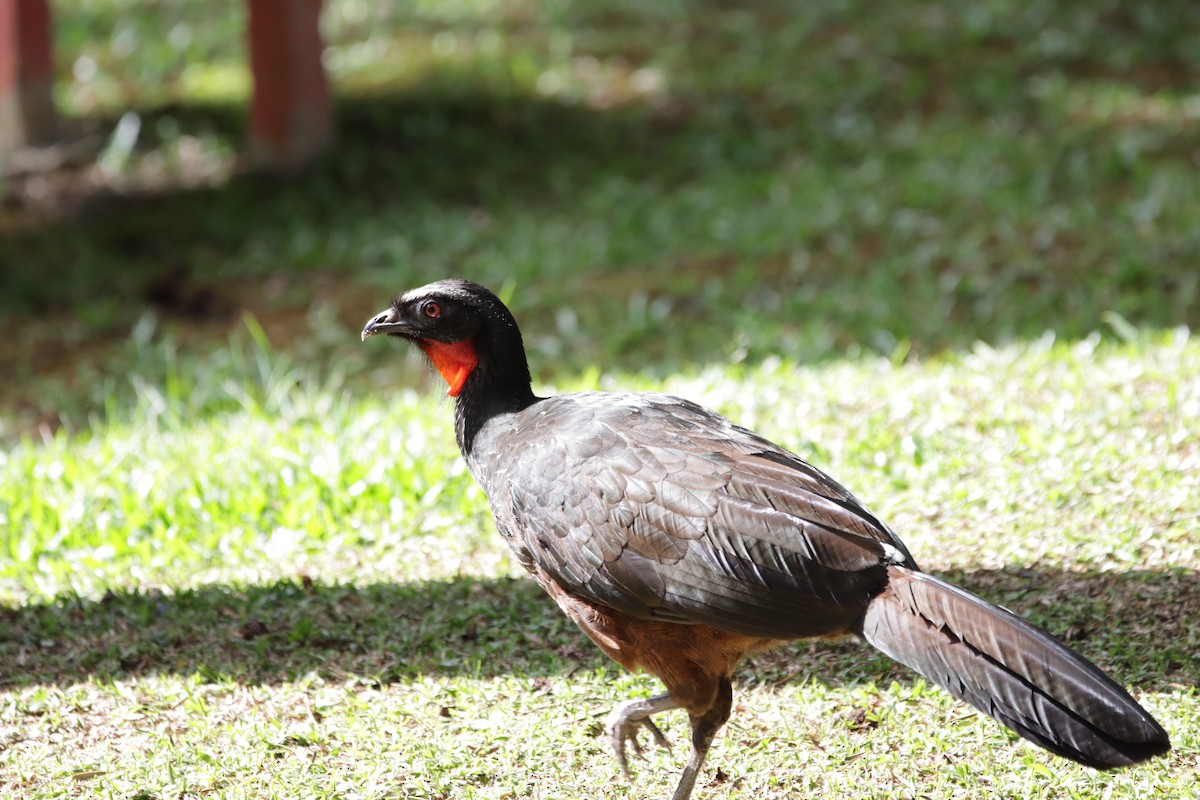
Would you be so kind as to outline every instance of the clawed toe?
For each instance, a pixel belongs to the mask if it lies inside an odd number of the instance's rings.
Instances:
[[[615,724],[610,727],[610,734],[613,747],[623,771],[628,779],[629,773],[627,754],[627,745],[631,745],[634,753],[638,758],[645,760],[644,749],[638,737],[639,729],[643,727],[649,730],[656,743],[664,749],[670,749],[670,744],[660,730],[651,720],[647,719],[635,720]]]
[[[636,756],[645,760],[644,749],[638,737],[640,728],[648,730],[654,741],[661,748],[670,750],[670,743],[651,718],[651,714],[677,707],[667,694],[652,698],[626,701],[616,706],[607,719],[607,727],[612,745],[623,773],[627,779],[631,778],[628,765],[627,746],[631,745]]]

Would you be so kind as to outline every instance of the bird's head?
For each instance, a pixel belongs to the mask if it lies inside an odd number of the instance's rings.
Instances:
[[[407,339],[418,346],[447,382],[449,396],[458,397],[471,377],[480,372],[487,373],[493,383],[504,384],[514,381],[528,392],[529,374],[519,330],[510,312],[493,293],[481,285],[466,280],[443,280],[399,294],[388,309],[372,317],[361,331],[362,339],[381,334]]]

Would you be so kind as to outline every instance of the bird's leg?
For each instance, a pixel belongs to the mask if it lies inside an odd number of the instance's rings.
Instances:
[[[663,694],[648,698],[631,699],[618,704],[609,715],[606,722],[612,745],[626,779],[631,779],[626,754],[626,743],[632,743],[635,754],[642,758],[642,747],[637,738],[640,726],[646,728],[659,746],[669,750],[670,746],[668,741],[651,719],[654,714],[675,709],[679,707],[670,694]]]
[[[722,678],[718,684],[716,700],[713,706],[701,716],[692,719],[692,750],[679,782],[671,800],[689,800],[693,788],[715,735],[728,719],[732,705],[732,686],[729,678]]]

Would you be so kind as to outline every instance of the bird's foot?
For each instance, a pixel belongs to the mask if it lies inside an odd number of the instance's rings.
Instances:
[[[635,755],[645,760],[643,748],[638,738],[639,728],[647,729],[658,746],[670,751],[670,743],[651,719],[651,715],[678,707],[669,695],[665,694],[650,698],[642,698],[625,701],[617,705],[609,715],[606,724],[610,739],[623,773],[627,779],[631,779],[626,752],[627,745],[631,744]]]

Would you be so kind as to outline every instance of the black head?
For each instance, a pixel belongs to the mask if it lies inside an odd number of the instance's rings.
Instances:
[[[481,285],[466,280],[443,280],[397,295],[390,308],[373,317],[362,330],[362,339],[382,333],[409,340],[422,350],[449,385],[449,395],[458,398],[456,420],[460,442],[465,452],[479,427],[494,414],[522,408],[535,401],[530,386],[531,380],[520,332],[510,311],[493,293]]]
[[[384,334],[408,339],[419,344],[423,341],[451,344],[473,340],[490,321],[509,322],[515,329],[515,322],[505,306],[494,294],[481,285],[466,280],[443,280],[410,290],[395,297],[390,308],[373,317],[365,326],[361,334],[363,340],[373,335]]]

